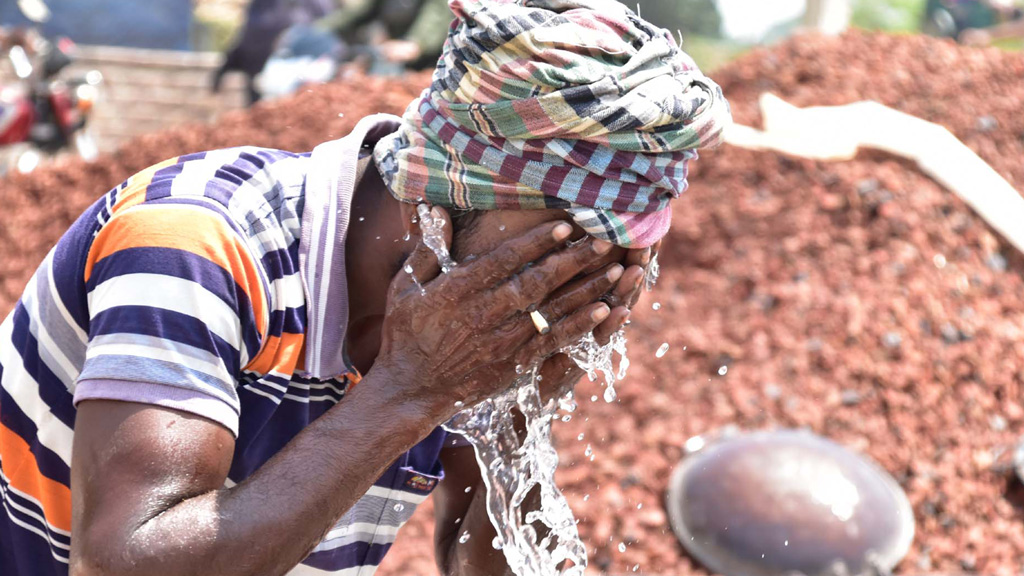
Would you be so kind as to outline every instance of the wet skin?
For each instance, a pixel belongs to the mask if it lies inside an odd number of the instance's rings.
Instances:
[[[224,489],[235,441],[227,428],[206,419],[170,409],[123,402],[85,401],[78,408],[72,466],[72,576],[117,575],[282,575],[299,563],[398,456],[454,414],[456,400],[471,404],[512,385],[516,366],[541,362],[547,394],[559,393],[582,375],[557,350],[592,330],[603,341],[624,323],[636,298],[650,251],[625,251],[591,239],[568,248],[565,240],[582,234],[564,222],[564,211],[484,213],[454,237],[453,254],[460,264],[451,274],[441,276],[435,256],[419,243],[419,228],[411,222],[415,207],[393,201],[372,169],[358,183],[346,251],[351,313],[347,345],[352,359],[365,377],[344,399],[299,434],[245,482]],[[437,560],[443,574],[506,574],[503,555],[489,546],[493,533],[483,510],[479,474],[469,448],[450,448],[441,455],[448,475],[437,491]],[[536,304],[553,327],[549,334],[539,335],[525,311]],[[462,546],[454,544],[459,530],[469,530],[475,537]],[[427,293],[423,295],[403,268],[407,262]]]

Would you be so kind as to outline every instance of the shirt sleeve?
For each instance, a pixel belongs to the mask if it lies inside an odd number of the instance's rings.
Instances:
[[[237,435],[240,406],[236,386],[242,369],[257,352],[267,321],[265,295],[254,259],[225,216],[212,208],[183,204],[141,204],[116,214],[97,234],[85,263],[85,276],[90,323],[86,360],[77,382],[74,401],[100,399],[139,402],[178,409],[216,421]]]

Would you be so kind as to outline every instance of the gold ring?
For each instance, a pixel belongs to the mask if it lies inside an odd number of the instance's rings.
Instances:
[[[536,310],[530,313],[530,317],[537,330],[540,334],[544,335],[550,332],[550,327],[547,321],[544,317],[540,312]]]

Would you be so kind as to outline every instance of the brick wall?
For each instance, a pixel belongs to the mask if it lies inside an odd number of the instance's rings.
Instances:
[[[221,94],[212,94],[209,88],[213,73],[221,63],[222,55],[214,53],[147,50],[92,46],[80,46],[78,59],[65,74],[80,74],[93,69],[100,71],[104,77],[103,93],[91,120],[91,129],[102,151],[109,151],[130,138],[180,124],[211,121],[223,112],[244,106],[243,78],[237,75],[226,76]]]

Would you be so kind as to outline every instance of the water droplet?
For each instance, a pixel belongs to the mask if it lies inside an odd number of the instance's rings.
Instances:
[[[652,309],[656,311],[660,310],[661,308],[661,304],[658,302],[654,302],[652,305]]]
[[[500,225],[499,227],[499,231],[503,231],[502,232],[506,230],[506,226],[504,225]]]
[[[658,349],[656,353],[656,358],[661,358],[665,356],[668,351],[670,347],[668,343],[663,343]]]
[[[626,545],[624,542],[620,542],[618,546],[618,549],[620,553],[624,553],[626,550]]]
[[[719,368],[718,373],[721,377],[722,376],[726,375],[728,371],[728,367],[724,365]]]
[[[633,572],[637,572],[639,569],[640,565],[638,564],[637,564],[633,566],[632,570]]]
[[[590,399],[591,399],[592,402],[597,402],[599,398],[595,395],[592,395]]]
[[[472,490],[472,486],[467,486],[464,491],[464,493],[470,493]]]
[[[454,404],[454,407],[460,409],[464,407],[465,406],[464,402],[460,401],[456,401]]]
[[[536,374],[535,380],[538,382],[542,381],[543,379],[542,375],[538,374],[537,376]]]
[[[359,217],[358,220],[359,222],[363,222],[365,221],[365,217]]]
[[[642,503],[638,503],[637,506],[637,510],[642,509],[643,505]]]
[[[470,535],[467,530],[460,536],[459,541],[460,544],[463,544],[469,541],[470,537]]]
[[[789,542],[788,540],[787,540],[784,541],[784,546],[787,546],[788,548]]]
[[[652,291],[656,284],[660,274],[660,266],[658,260],[658,255],[654,253],[645,271],[644,282],[645,290],[649,292]]]
[[[402,512],[405,508],[403,504],[401,503],[396,503],[393,508],[395,512]]]
[[[577,437],[577,439],[578,441],[582,441],[584,438],[584,433],[580,433]]]
[[[411,239],[411,235],[408,231],[402,238],[403,241],[407,242]]]
[[[583,501],[588,501],[590,499],[590,495],[589,494],[585,494],[583,498]]]
[[[414,271],[414,270],[412,266],[408,264],[406,264],[403,270],[407,274],[413,275]]]
[[[586,447],[584,454],[586,456],[590,456],[593,454],[593,450],[590,444],[589,443]]]
[[[567,414],[565,415],[563,415],[563,417],[561,419],[562,422],[567,422],[571,421],[572,417],[571,415]]]
[[[933,258],[933,263],[937,268],[941,269],[945,268],[947,264],[947,260],[945,256],[941,254],[936,254]]]
[[[376,240],[379,240],[377,241],[381,240],[381,236],[376,236]]]
[[[495,536],[492,540],[492,547],[496,550],[501,550],[503,546],[499,537]]]
[[[517,375],[521,375],[525,373],[525,368],[521,365],[516,364],[518,365],[515,366],[515,371]]]

